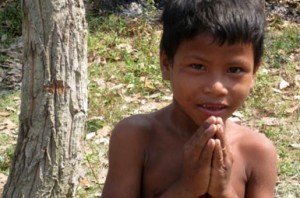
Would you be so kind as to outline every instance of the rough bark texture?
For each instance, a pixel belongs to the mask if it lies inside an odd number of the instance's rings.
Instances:
[[[23,21],[24,58],[21,105],[18,142],[10,170],[10,174],[4,190],[3,197],[74,197],[77,180],[77,165],[80,158],[80,140],[83,133],[87,109],[87,36],[84,5],[82,0],[22,0]]]

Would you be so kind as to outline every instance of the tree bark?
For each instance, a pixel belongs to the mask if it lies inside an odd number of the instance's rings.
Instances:
[[[74,197],[76,184],[78,180],[77,176],[78,162],[80,158],[80,142],[84,129],[84,125],[87,112],[87,33],[83,0],[22,0],[23,24],[24,58],[22,88],[21,93],[21,110],[19,118],[19,137],[10,169],[10,173],[2,197]]]

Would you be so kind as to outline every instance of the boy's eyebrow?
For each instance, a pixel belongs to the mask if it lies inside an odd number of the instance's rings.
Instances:
[[[210,63],[210,61],[203,56],[200,55],[202,54],[196,53],[198,54],[194,54],[190,53],[192,54],[187,54],[184,58],[185,60],[188,59],[192,58],[193,59],[201,61],[205,63]],[[251,66],[251,63],[250,63],[246,61],[242,59],[244,58],[240,58],[238,57],[234,59],[229,61],[226,64],[224,61],[225,64],[230,65],[240,65]]]
[[[240,65],[251,66],[251,63],[248,62],[243,60],[243,59],[238,58],[236,59],[235,59],[229,62],[228,65]]]
[[[249,67],[254,67],[254,62],[252,62],[250,63],[241,59],[237,59],[239,60],[234,60],[227,63],[227,65],[232,66],[242,66],[246,67],[244,66],[251,68]]]
[[[191,53],[192,54],[187,54],[184,58],[184,59],[188,59],[191,58],[199,60],[204,62],[209,63],[210,61],[204,58],[205,57],[198,53],[197,54]]]

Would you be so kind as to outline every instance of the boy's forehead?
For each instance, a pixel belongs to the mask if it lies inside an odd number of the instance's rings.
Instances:
[[[249,43],[240,42],[232,44],[225,42],[221,45],[215,42],[213,36],[208,34],[203,35],[199,34],[193,38],[182,42],[179,46],[176,52],[173,61],[177,60],[177,58],[182,59],[183,57],[186,61],[191,58],[193,59],[212,60],[216,59],[221,60],[228,61],[244,59],[254,61],[254,50],[252,43],[248,42]]]
[[[241,48],[246,47],[248,48],[249,47],[253,48],[253,43],[249,41],[249,42],[238,41],[231,43],[227,41],[229,40],[224,40],[224,41],[220,38],[208,32],[203,32],[205,33],[200,33],[189,39],[185,40],[184,41],[180,43],[180,45],[184,43],[183,42],[186,42],[192,44],[197,40],[202,42],[199,42],[205,45],[220,46],[218,47],[227,46],[231,46],[235,45],[236,46],[240,46]]]

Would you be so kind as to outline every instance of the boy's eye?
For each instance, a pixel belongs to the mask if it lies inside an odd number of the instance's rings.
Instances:
[[[230,67],[228,70],[229,73],[240,73],[244,71],[245,70],[240,67]]]
[[[204,70],[205,69],[204,65],[200,64],[191,64],[190,67],[196,70]]]

